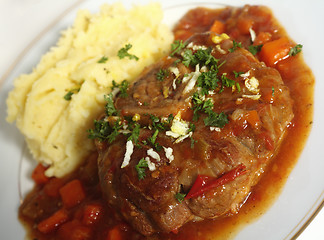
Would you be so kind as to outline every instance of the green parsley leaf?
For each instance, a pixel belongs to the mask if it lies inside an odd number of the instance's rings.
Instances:
[[[186,50],[185,50],[182,57],[183,57],[183,60],[182,62],[186,67],[190,67],[189,66],[191,62],[195,62],[195,58],[193,54],[192,55],[192,50],[188,49]]]
[[[236,83],[238,83],[234,80],[230,79],[226,76],[228,74],[224,73],[223,73],[221,77],[222,86],[221,87],[220,91],[219,91],[220,93],[224,91],[224,87],[230,87],[237,86]]]
[[[181,193],[179,193],[179,192],[175,194],[175,198],[181,203],[184,199],[186,195],[187,194]]]
[[[109,124],[109,122],[102,120],[94,120],[94,129],[89,129],[88,132],[89,133],[88,138],[93,139],[98,139],[101,141],[105,140],[108,135],[110,134],[112,130]]]
[[[272,87],[272,96],[274,96],[275,90],[275,89],[276,88]]]
[[[128,49],[129,51],[132,47],[132,45],[130,44],[126,44],[125,47],[120,49],[117,54],[120,59],[122,59],[126,57],[128,57],[130,59],[135,59],[137,61],[140,59],[136,56],[129,53],[128,54]]]
[[[80,90],[80,88],[75,88],[77,89],[72,89],[68,91],[68,92],[64,97],[65,100],[70,101],[72,97],[72,95],[78,93]]]
[[[160,69],[158,73],[156,74],[156,78],[160,81],[164,81],[165,78],[169,76],[169,71],[166,69]]]
[[[233,47],[228,50],[229,52],[233,52],[238,48],[242,48],[242,43],[240,42],[236,42],[234,39],[233,42]]]
[[[104,56],[102,58],[97,61],[97,63],[106,63],[106,62],[108,59],[108,57]]]
[[[132,131],[130,137],[129,135],[128,140],[130,140],[135,144],[139,143],[138,142],[138,140],[140,132],[140,124],[136,123],[135,122],[133,128],[132,126]]]
[[[107,103],[105,107],[106,111],[106,114],[109,116],[115,116],[119,115],[119,113],[116,109],[114,105],[113,97],[111,93],[108,93],[110,94],[104,96],[105,101],[107,101]]]
[[[250,45],[248,48],[249,51],[254,55],[255,55],[259,52],[260,52],[263,46],[262,44],[260,45]]]
[[[199,112],[202,112],[207,113],[213,109],[214,107],[214,105],[211,99],[203,100],[202,101],[201,97],[198,92],[195,92],[192,97],[193,107],[193,121],[197,121],[199,118],[200,117]]]
[[[138,175],[138,179],[140,180],[144,179],[146,175],[145,172],[145,168],[148,168],[148,164],[146,160],[143,158],[142,158],[135,167],[136,170]]]
[[[240,71],[239,72],[233,71],[235,78],[237,78],[242,74],[244,74],[244,72]]]
[[[197,86],[201,88],[201,94],[203,95],[207,95],[210,90],[213,90],[217,88],[218,86],[219,78],[218,80],[217,75],[218,71],[212,69],[212,70],[206,72],[202,72],[199,76],[197,80]]]
[[[186,44],[181,40],[175,40],[171,45],[171,52],[170,56],[174,56],[175,54],[179,52],[184,48],[186,47]]]
[[[159,131],[160,130],[156,129],[152,136],[147,139],[152,145],[155,145],[157,136],[158,136]]]
[[[291,48],[288,54],[290,56],[294,56],[301,52],[302,50],[303,45],[299,44],[297,44],[297,45]]]
[[[194,54],[197,61],[193,64],[194,66],[199,63],[203,66],[208,66],[211,68],[212,66],[215,67],[217,66],[219,60],[214,57],[211,53],[212,52],[212,48],[207,48],[209,49],[198,49],[196,53]]]
[[[208,117],[204,119],[204,122],[206,126],[212,126],[222,128],[228,123],[228,119],[227,115],[223,112],[222,112],[219,114],[213,111],[209,111],[208,113]]]
[[[127,90],[129,86],[129,82],[126,80],[124,80],[119,84],[116,83],[114,79],[112,82],[113,86],[111,88],[113,91],[116,87],[117,88],[120,90],[120,96],[124,98],[126,98],[128,95]]]

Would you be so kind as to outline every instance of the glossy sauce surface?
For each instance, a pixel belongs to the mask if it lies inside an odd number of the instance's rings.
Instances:
[[[52,178],[44,184],[39,184],[25,199],[19,210],[19,217],[26,225],[31,239],[103,239],[107,240],[118,239],[145,239],[133,230],[109,207],[102,198],[101,191],[99,187],[96,162],[96,154],[92,154],[84,166],[72,174],[61,179]],[[254,187],[248,199],[238,214],[217,219],[187,224],[176,233],[153,235],[147,239],[228,239],[234,237],[242,227],[261,216],[277,198],[302,150],[312,125],[314,78],[310,70],[303,61],[302,53],[292,57],[285,57],[277,62],[274,66],[280,73],[285,84],[289,87],[291,96],[294,101],[294,119],[289,127],[287,135],[272,162],[265,171],[259,183]],[[288,37],[284,29],[277,23],[272,14],[267,8],[255,6],[246,7],[235,10],[229,8],[217,10],[198,8],[189,12],[179,21],[174,30],[176,39],[186,39],[195,33],[208,31],[216,20],[220,21],[225,25],[224,32],[241,44],[246,48],[251,45],[251,37],[249,29],[252,25],[257,37],[257,41],[272,41],[284,37]],[[68,209],[69,220],[50,233],[43,234],[37,230],[37,224],[50,216],[62,207],[62,203],[58,189],[74,179],[79,179],[82,184],[86,197],[76,206]],[[100,205],[100,214],[94,224],[84,221],[87,205]],[[262,61],[262,57],[259,52],[256,56]],[[48,191],[53,194],[48,195]]]

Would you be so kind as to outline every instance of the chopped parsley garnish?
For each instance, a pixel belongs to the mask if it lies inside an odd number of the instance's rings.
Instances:
[[[111,93],[109,94],[104,96],[104,98],[107,102],[106,107],[105,105],[106,113],[109,116],[116,116],[118,115],[118,111],[116,109],[114,105],[113,97]]]
[[[237,86],[235,87],[239,86],[236,81],[228,78],[226,75],[228,74],[224,73],[223,73],[221,77],[222,87],[221,85],[220,93],[224,91],[224,87],[230,87]],[[238,91],[240,91],[240,87],[238,89]]]
[[[275,90],[275,89],[276,88],[272,87],[272,96],[274,96]]]
[[[94,120],[94,129],[89,129],[88,132],[89,133],[88,138],[93,139],[98,139],[101,141],[105,140],[107,136],[111,133],[112,130],[109,124],[109,122],[102,120]]]
[[[170,56],[174,56],[175,54],[179,52],[184,48],[186,47],[186,44],[181,40],[175,40],[171,45],[171,52]]]
[[[169,71],[166,69],[160,69],[158,73],[156,74],[156,78],[160,81],[164,81],[165,78],[169,76]]]
[[[120,84],[116,83],[113,79],[112,83],[113,85],[111,89],[114,90],[112,89],[118,88],[120,91],[120,96],[124,98],[126,98],[128,96],[127,91],[127,90],[129,86],[129,82],[127,80],[123,80]]]
[[[70,101],[72,97],[72,95],[78,93],[80,90],[80,88],[77,88],[69,90],[67,94],[65,96],[64,94],[64,99],[68,101]]]
[[[299,44],[297,44],[297,45],[291,48],[288,54],[290,56],[294,56],[301,52],[302,50],[303,45]]]
[[[189,67],[190,63],[195,61],[194,55],[192,54],[192,50],[188,49],[186,50],[185,50],[182,56],[183,58],[182,63],[187,67]]]
[[[114,126],[111,126],[109,122],[103,119],[99,120],[94,120],[94,129],[89,129],[88,132],[89,133],[88,138],[93,139],[97,139],[100,141],[108,140],[109,143],[112,143],[115,139],[120,133],[119,131],[122,127],[122,126],[119,122],[119,120],[115,121]]]
[[[250,45],[248,48],[249,51],[254,55],[255,55],[259,52],[260,52],[263,46],[262,44],[260,45]]]
[[[233,47],[227,50],[230,52],[234,52],[237,48],[242,48],[242,43],[240,42],[236,42],[234,39],[233,42]]]
[[[143,158],[142,158],[135,167],[136,170],[138,175],[138,179],[140,180],[144,179],[146,175],[145,172],[146,168],[148,168],[148,164],[146,160]]]
[[[97,63],[106,63],[106,62],[108,59],[108,57],[104,56],[100,59],[99,59]]]
[[[130,140],[135,144],[139,143],[138,142],[138,140],[140,132],[140,124],[136,123],[133,124],[135,125],[133,125],[131,134],[128,138],[128,140]]]
[[[179,192],[175,194],[175,198],[181,203],[184,199],[186,195],[187,194],[181,193],[179,193]]]
[[[132,54],[128,53],[128,52],[132,47],[132,45],[130,44],[126,44],[125,47],[120,49],[117,54],[120,59],[122,59],[126,57],[128,57],[130,59],[135,59],[137,61],[140,59],[136,56]]]
[[[153,129],[164,130],[168,130],[170,126],[169,126],[174,118],[175,117],[171,114],[163,121],[158,117],[152,114],[150,114],[150,118],[152,122],[152,125]]]
[[[235,78],[237,78],[242,74],[244,74],[244,72],[240,71],[239,72],[233,71]]]
[[[208,113],[208,117],[204,119],[204,122],[206,126],[212,126],[222,128],[228,123],[228,120],[227,115],[223,112],[219,113],[219,114],[213,111],[209,111]]]
[[[206,66],[210,68],[210,69],[213,68],[216,70],[220,67],[219,66],[217,67],[218,62],[219,60],[217,59],[211,54],[212,50],[213,49],[210,48],[206,49],[199,49],[193,54],[191,50],[185,50],[182,57],[183,57],[183,61],[182,62],[185,66],[189,67],[190,66],[195,66],[198,64],[200,64],[202,66]]]
[[[210,90],[213,90],[217,88],[218,86],[219,78],[218,80],[217,75],[218,71],[213,69],[211,70],[206,72],[202,72],[199,76],[197,80],[197,86],[201,88],[201,94],[203,95],[207,95]]]

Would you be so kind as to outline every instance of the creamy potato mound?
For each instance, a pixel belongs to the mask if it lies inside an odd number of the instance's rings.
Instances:
[[[125,79],[131,81],[148,65],[167,54],[170,45],[173,40],[173,36],[169,28],[161,23],[163,15],[160,5],[156,3],[135,7],[129,10],[125,9],[122,4],[103,5],[99,13],[93,14],[85,10],[79,11],[72,27],[64,31],[56,46],[43,56],[32,73],[19,76],[14,82],[14,88],[10,93],[7,100],[8,112],[7,121],[14,122],[23,134],[30,150],[35,159],[49,166],[46,175],[60,177],[75,169],[94,148],[92,140],[88,139],[87,129],[93,128],[93,121],[102,113],[105,102],[103,96],[111,90],[112,80],[119,82]],[[137,56],[139,61],[127,58],[120,59],[117,55],[119,49],[123,48],[127,43],[133,46],[128,52]],[[75,91],[70,100],[65,100],[64,96],[70,91]],[[109,58],[103,63],[97,62],[104,58]]]

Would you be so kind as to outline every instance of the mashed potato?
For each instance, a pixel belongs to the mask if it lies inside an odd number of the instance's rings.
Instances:
[[[63,32],[56,46],[43,56],[39,64],[30,74],[22,75],[14,81],[14,88],[7,99],[8,113],[7,121],[11,122],[16,121],[17,126],[24,135],[29,148],[35,159],[49,166],[46,172],[47,176],[61,177],[76,168],[90,152],[94,150],[94,144],[88,137],[87,129],[93,128],[93,120],[102,113],[105,102],[103,96],[109,92],[113,80],[120,82],[125,79],[132,80],[142,71],[144,67],[154,62],[168,52],[173,36],[169,29],[161,23],[162,17],[162,11],[159,5],[154,3],[144,6],[138,6],[127,10],[120,3],[111,5],[103,5],[99,13],[93,14],[85,10],[79,11],[73,26]],[[127,44],[133,45],[129,52],[137,56],[140,60],[126,58],[120,59],[117,55],[118,50],[122,48]],[[77,89],[70,100],[65,100],[64,96],[73,89]],[[109,59],[102,63],[97,62],[104,57]]]

